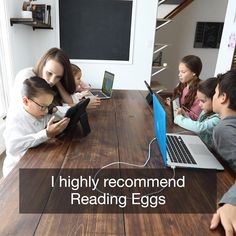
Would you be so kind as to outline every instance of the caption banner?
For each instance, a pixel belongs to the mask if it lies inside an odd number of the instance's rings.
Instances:
[[[216,200],[216,171],[202,170],[176,169],[176,174],[173,179],[173,173],[171,169],[144,169],[105,169],[101,170],[97,169],[20,169],[20,188],[19,197],[20,213],[122,213],[214,213],[217,205]]]

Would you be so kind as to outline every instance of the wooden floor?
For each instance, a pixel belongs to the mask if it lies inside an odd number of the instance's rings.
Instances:
[[[147,103],[145,99],[146,92],[136,91],[114,91],[112,99],[102,102],[100,109],[88,111],[91,129],[91,133],[86,137],[82,138],[80,129],[75,129],[74,134],[66,137],[60,140],[52,140],[28,151],[20,161],[16,168],[4,179],[0,181],[0,235],[17,235],[21,236],[36,235],[50,236],[67,235],[121,235],[134,236],[139,235],[156,236],[189,235],[193,236],[218,235],[224,235],[221,227],[212,233],[209,229],[212,213],[201,214],[141,213],[105,213],[63,214],[53,214],[39,213],[25,214],[19,213],[19,168],[40,168],[58,169],[73,168],[78,169],[100,168],[112,162],[119,161],[134,163],[140,165],[144,163],[147,158],[149,141],[154,137],[153,116],[152,108]],[[217,172],[217,200],[231,186],[234,181],[234,176],[226,170],[222,172]],[[149,169],[160,168],[170,172],[172,171],[164,166],[157,145],[153,146],[151,159],[146,168]],[[175,132],[181,129],[173,124],[168,116],[168,125],[167,130],[171,132]],[[191,190],[193,195],[189,192],[190,196],[194,196],[197,192],[202,190],[202,186],[194,186]],[[39,179],[38,183],[35,187],[35,190],[46,184],[45,179]],[[187,198],[176,195],[174,199],[177,199],[176,206]],[[204,196],[199,202],[206,206],[210,205]],[[34,199],[38,199],[37,193],[32,191],[30,197]],[[49,195],[51,197],[55,191],[51,188]],[[197,181],[198,177],[194,174],[192,179]],[[33,200],[28,202],[29,207],[33,202]],[[45,208],[50,201],[48,197]],[[210,185],[209,181],[206,177],[206,183]],[[121,168],[120,164],[117,168]]]

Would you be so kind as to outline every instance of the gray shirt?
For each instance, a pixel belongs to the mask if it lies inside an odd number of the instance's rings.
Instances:
[[[221,121],[214,129],[213,134],[213,139],[216,150],[224,160],[226,160],[234,171],[236,174],[236,116],[229,116],[222,120]],[[236,182],[224,195],[220,201],[220,203],[228,203],[234,205],[236,205]]]

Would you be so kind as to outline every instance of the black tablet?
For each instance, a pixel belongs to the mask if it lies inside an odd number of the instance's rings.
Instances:
[[[65,115],[65,117],[71,118],[70,119],[70,121],[68,125],[64,131],[63,130],[63,134],[65,134],[73,130],[76,126],[79,121],[80,121],[83,130],[83,134],[86,135],[90,132],[90,127],[88,122],[88,118],[86,110],[88,104],[90,100],[89,98],[85,98],[87,99],[82,99],[80,102],[68,109]]]

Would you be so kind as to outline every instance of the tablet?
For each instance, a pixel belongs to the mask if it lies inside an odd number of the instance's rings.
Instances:
[[[82,99],[80,102],[68,109],[65,115],[65,117],[71,118],[70,119],[70,121],[68,125],[64,131],[63,130],[62,134],[66,134],[76,128],[78,122],[80,121],[83,130],[83,134],[86,135],[90,132],[90,126],[89,128],[88,118],[86,110],[88,104],[90,100],[89,98],[85,98],[87,99]]]
[[[173,122],[174,120],[176,115],[175,110],[178,108],[180,108],[180,101],[179,97],[175,97],[175,98],[171,100],[171,104],[172,118]]]

